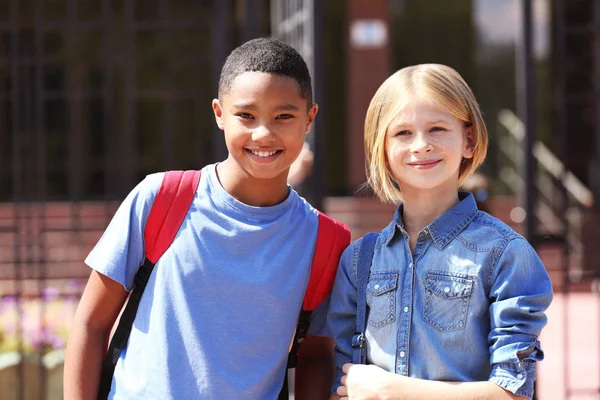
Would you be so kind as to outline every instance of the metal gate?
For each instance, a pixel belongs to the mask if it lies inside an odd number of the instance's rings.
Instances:
[[[311,131],[307,136],[307,140],[314,154],[314,172],[299,186],[298,191],[316,208],[321,209],[325,188],[324,174],[325,168],[325,136],[316,132],[324,133],[325,110],[324,81],[324,66],[322,61],[323,41],[323,9],[324,5],[322,1],[308,0],[271,0],[271,27],[272,35],[294,47],[302,56],[307,63],[313,82],[313,101],[319,105],[319,112]]]
[[[0,8],[0,391],[6,400],[62,398],[62,351],[68,325],[90,270],[82,262],[108,223],[120,201],[145,175],[160,170],[197,168],[225,156],[221,133],[215,131],[210,102],[216,92],[216,83],[221,65],[230,48],[234,10],[228,0],[5,0]]]
[[[528,126],[507,109],[498,114],[498,146],[502,160],[499,178],[507,187],[521,197],[522,203],[529,205],[523,215],[531,214],[528,239],[535,245],[553,281],[555,293],[552,327],[546,327],[545,338],[552,338],[555,359],[560,358],[561,362],[552,365],[560,371],[552,383],[552,399],[598,398],[600,394],[600,369],[600,353],[597,349],[600,320],[592,309],[600,306],[599,289],[600,275],[598,242],[600,215],[600,100],[598,96],[600,63],[600,2],[596,0],[573,1],[559,0],[553,2],[554,53],[553,68],[556,100],[555,115],[551,115],[554,131],[556,154],[545,144],[527,137]],[[524,96],[531,106],[536,104],[531,97]],[[575,336],[582,331],[586,335],[584,340]],[[548,359],[539,367],[546,367]]]

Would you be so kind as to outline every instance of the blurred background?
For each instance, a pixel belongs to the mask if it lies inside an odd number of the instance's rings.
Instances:
[[[224,141],[213,120],[211,107],[222,62],[230,51],[245,40],[260,36],[275,36],[295,46],[305,57],[312,73],[319,116],[308,139],[314,153],[313,173],[297,189],[315,205],[351,226],[354,239],[369,231],[381,229],[392,218],[393,210],[359,189],[365,179],[362,131],[367,105],[378,86],[395,70],[411,64],[429,62],[444,63],[458,70],[472,87],[482,107],[490,133],[489,157],[477,177],[468,183],[482,207],[523,233],[539,252],[553,280],[556,296],[542,340],[547,359],[538,366],[537,399],[600,399],[599,213],[600,175],[600,0],[0,0],[0,399],[62,399],[62,365],[70,321],[90,271],[82,262],[102,233],[121,200],[148,173],[170,169],[196,169],[226,157]]]

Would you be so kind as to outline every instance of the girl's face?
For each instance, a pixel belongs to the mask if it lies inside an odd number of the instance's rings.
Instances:
[[[471,158],[473,154],[472,147],[467,139],[471,134],[471,128],[464,128],[464,123],[440,107],[423,101],[413,101],[403,107],[389,125],[386,134],[386,155],[391,172],[400,186],[400,190],[405,194],[417,191],[437,191],[446,189],[455,193],[458,189],[458,181],[459,171],[463,158]]]

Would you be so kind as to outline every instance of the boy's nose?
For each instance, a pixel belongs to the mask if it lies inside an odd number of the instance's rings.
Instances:
[[[266,141],[264,140],[270,141],[274,140],[274,134],[272,130],[268,127],[263,125],[259,126],[258,126],[252,130],[252,140],[257,142],[262,141]]]

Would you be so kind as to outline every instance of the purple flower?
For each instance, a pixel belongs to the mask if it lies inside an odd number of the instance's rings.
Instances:
[[[0,353],[4,351],[16,350],[19,342],[25,351],[46,352],[53,349],[60,349],[65,347],[66,338],[75,309],[75,304],[59,297],[55,289],[45,290],[42,297],[33,299],[25,298],[17,299],[13,297],[5,297],[0,299]]]
[[[50,301],[55,299],[59,297],[60,293],[58,289],[53,287],[47,287],[42,290],[42,298],[47,301]]]

